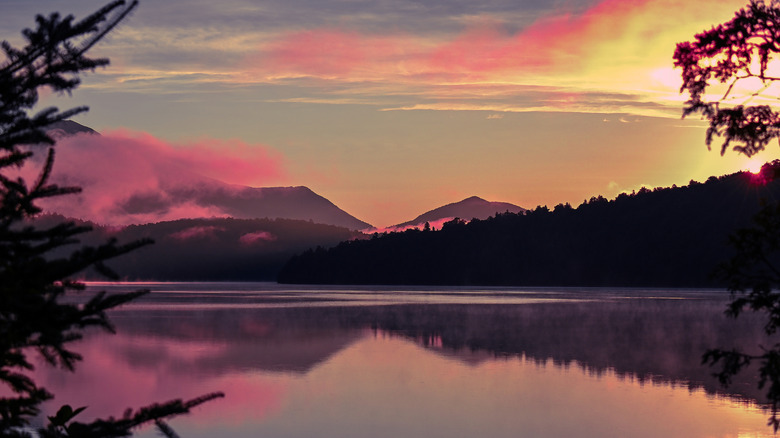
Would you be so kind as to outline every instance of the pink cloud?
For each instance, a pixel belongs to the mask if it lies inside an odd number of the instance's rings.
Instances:
[[[258,231],[256,232],[246,233],[239,238],[240,243],[247,245],[251,245],[259,243],[266,242],[274,241],[278,238],[271,233],[266,231]]]
[[[228,183],[252,186],[257,186],[285,176],[281,161],[281,156],[264,146],[256,145],[251,145],[239,140],[230,140],[202,139],[193,143],[168,147],[164,143],[159,149],[165,158],[181,167],[185,167],[193,172]]]
[[[57,212],[71,217],[87,219],[106,224],[121,225],[196,217],[227,217],[226,212],[197,198],[208,189],[235,190],[231,184],[255,186],[283,180],[286,176],[282,156],[264,146],[251,144],[236,140],[203,139],[187,143],[171,143],[143,133],[120,130],[101,135],[81,134],[60,139],[55,148],[56,156],[52,181],[58,184],[82,187],[82,194],[51,198],[41,203],[47,212]],[[31,163],[20,171],[30,182],[37,178],[38,166]],[[39,163],[44,154],[40,151],[36,156]]]
[[[513,38],[499,33],[496,29],[488,28],[483,28],[468,31],[457,38],[436,48],[430,55],[428,59],[431,68],[436,71],[453,71],[475,73],[477,74],[512,68],[535,68],[547,63],[539,53],[544,53],[539,42],[518,36]]]
[[[668,23],[668,9],[683,5],[681,1],[647,0],[628,2],[617,0],[604,0],[581,14],[561,14],[542,17],[529,26],[515,33],[504,32],[496,23],[469,28],[459,35],[446,41],[425,39],[408,35],[379,36],[329,29],[317,29],[286,35],[263,49],[267,55],[256,67],[270,74],[287,74],[320,77],[339,77],[343,79],[400,79],[434,80],[446,78],[465,80],[485,77],[493,73],[508,71],[515,73],[538,73],[552,70],[569,71],[593,61],[603,47],[627,38],[639,44],[647,44],[658,34],[653,29]],[[626,53],[614,54],[622,57]]]
[[[213,238],[216,232],[226,230],[222,227],[214,226],[194,226],[175,233],[170,234],[170,238],[171,237],[178,240],[186,240],[194,238]]]
[[[128,160],[118,163],[119,167],[167,174],[169,178],[178,178],[189,179],[192,174],[217,179],[230,184],[256,185],[284,176],[281,156],[263,145],[251,145],[239,140],[200,139],[195,141],[176,143],[164,141],[146,133],[126,130],[110,131],[101,136],[81,135],[66,138],[58,142],[58,152],[69,154],[66,158],[84,159],[84,155],[88,155],[89,160],[102,159],[113,170],[118,160]],[[77,147],[79,156],[72,157],[69,152],[76,152]],[[62,166],[62,158],[58,158],[58,167]]]
[[[315,73],[319,75],[346,74],[366,61],[366,52],[361,42],[362,38],[358,34],[329,30],[317,30],[296,33],[283,38],[272,45],[269,57],[271,62],[276,65],[284,66],[292,71]]]
[[[523,72],[559,68],[573,69],[588,61],[588,53],[601,42],[619,39],[631,22],[630,17],[639,13],[649,1],[627,2],[616,0],[605,0],[580,15],[565,14],[540,18],[532,25],[513,35],[503,34],[494,28],[472,29],[450,42],[437,47],[430,56],[431,67],[437,70],[453,69],[474,73],[481,73],[510,70]]]
[[[246,68],[254,74],[261,72],[271,77],[284,76],[307,76],[327,78],[349,78],[364,79],[383,76],[389,74],[400,74],[415,73],[419,68],[419,64],[426,55],[427,48],[421,45],[413,37],[393,35],[370,35],[331,29],[314,29],[285,35],[261,48],[262,56],[252,56],[247,59]]]

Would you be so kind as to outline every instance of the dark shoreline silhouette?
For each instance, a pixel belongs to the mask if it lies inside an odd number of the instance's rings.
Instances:
[[[292,258],[279,273],[278,281],[282,283],[320,284],[583,286],[686,287],[719,287],[723,284],[711,276],[716,265],[727,260],[732,254],[727,237],[739,228],[748,226],[764,200],[780,200],[780,181],[768,181],[757,175],[741,172],[682,187],[644,189],[632,194],[622,194],[613,200],[593,197],[576,208],[561,204],[551,210],[543,206],[520,214],[506,213],[484,220],[453,220],[437,231],[413,229],[398,233],[375,234],[371,239],[343,242],[330,249],[312,249]]]

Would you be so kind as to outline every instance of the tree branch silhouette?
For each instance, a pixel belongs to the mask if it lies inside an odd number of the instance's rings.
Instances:
[[[682,69],[683,83],[679,92],[690,95],[683,109],[683,117],[699,113],[709,124],[706,135],[706,143],[709,149],[716,137],[722,138],[721,155],[730,149],[750,157],[761,151],[775,138],[780,138],[780,115],[774,103],[778,96],[767,95],[768,91],[780,78],[772,74],[780,49],[780,1],[752,0],[748,6],[736,12],[733,19],[695,36],[694,41],[678,43],[674,56],[674,65]],[[739,230],[730,237],[730,242],[736,253],[730,260],[717,268],[716,275],[727,283],[732,299],[725,313],[736,318],[747,309],[766,314],[764,330],[767,335],[775,334],[780,324],[780,254],[780,203],[766,202],[754,219],[753,226]],[[776,433],[780,427],[780,343],[768,348],[760,345],[757,353],[717,349],[706,351],[701,363],[719,367],[720,371],[715,374],[723,385],[728,385],[734,376],[754,362],[758,362],[758,387],[766,390],[766,397],[771,407],[769,423]],[[761,174],[765,180],[775,179],[780,173],[780,165],[776,162],[763,166]],[[722,97],[714,99],[707,92],[719,84],[728,84]],[[738,98],[733,94],[742,85],[742,102],[734,103]],[[762,104],[750,104],[757,99],[767,102]]]
[[[124,20],[138,5],[137,1],[112,1],[83,20],[77,21],[70,15],[63,17],[56,13],[36,17],[36,28],[22,31],[27,44],[19,50],[5,41],[0,44],[7,60],[0,64],[0,381],[11,395],[0,397],[0,437],[31,437],[30,423],[40,412],[40,404],[54,396],[24,373],[35,368],[28,355],[36,350],[50,365],[72,370],[83,357],[69,348],[72,343],[82,338],[85,328],[95,326],[113,333],[114,328],[105,312],[146,294],[147,290],[110,295],[100,291],[82,305],[62,301],[66,294],[83,292],[86,286],[72,278],[89,267],[111,279],[119,278],[104,262],[151,243],[147,239],[120,245],[114,239],[95,247],[82,247],[61,258],[53,256],[51,251],[79,244],[79,236],[91,229],[67,221],[41,230],[29,225],[29,221],[43,210],[37,204],[41,200],[80,192],[79,187],[61,187],[50,182],[55,156],[54,141],[46,132],[46,127],[88,110],[82,106],[63,111],[50,107],[29,115],[36,105],[42,88],[69,94],[80,84],[79,73],[108,65],[108,59],[93,59],[86,56],[87,51]],[[130,435],[136,426],[153,423],[165,436],[176,436],[164,419],[186,413],[193,407],[224,395],[214,392],[189,401],[176,400],[126,412],[122,418],[80,423],[73,418],[85,409],[64,405],[37,434],[42,437],[117,437]],[[43,148],[47,157],[32,184],[13,174]]]

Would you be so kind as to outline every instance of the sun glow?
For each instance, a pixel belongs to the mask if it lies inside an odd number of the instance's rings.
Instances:
[[[751,159],[746,162],[745,167],[746,170],[754,174],[759,174],[764,163],[761,161],[757,159]]]

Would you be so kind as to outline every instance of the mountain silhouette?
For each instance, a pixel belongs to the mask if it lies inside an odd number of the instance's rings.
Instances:
[[[173,202],[182,203],[191,202],[201,206],[217,208],[229,217],[240,219],[268,218],[273,219],[294,219],[358,230],[370,228],[371,225],[358,219],[339,208],[327,199],[304,186],[290,187],[266,187],[260,188],[227,184],[211,179],[205,179],[194,185],[171,187],[164,198],[157,194],[139,194],[118,205],[126,214],[143,213],[155,208],[165,208],[168,203]]]
[[[100,135],[97,131],[73,121],[69,120],[62,120],[57,122],[56,122],[49,125],[46,130],[49,135],[56,139],[66,136],[79,134],[82,133]]]
[[[476,196],[472,196],[461,201],[442,206],[424,213],[409,221],[396,225],[397,228],[413,226],[420,226],[427,222],[435,222],[444,219],[448,219],[459,218],[469,220],[474,218],[482,220],[500,213],[506,212],[515,213],[525,212],[525,209],[514,204],[503,202],[490,202]]]

